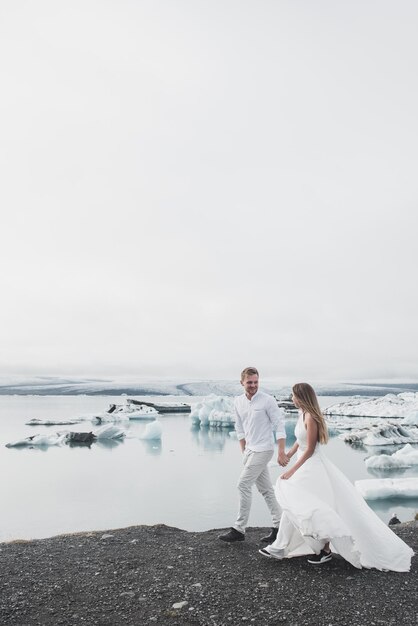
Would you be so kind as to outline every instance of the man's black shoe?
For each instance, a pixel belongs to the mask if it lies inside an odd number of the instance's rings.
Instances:
[[[233,528],[231,528],[229,532],[223,535],[219,536],[219,539],[226,542],[231,542],[244,541],[246,536],[242,533]]]
[[[271,530],[271,533],[267,536],[263,537],[260,541],[263,543],[267,543],[269,544],[273,543],[276,539],[278,531],[278,528],[273,527]]]

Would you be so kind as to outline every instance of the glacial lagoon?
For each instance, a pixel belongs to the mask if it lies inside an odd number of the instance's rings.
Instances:
[[[66,445],[34,448],[5,448],[7,442],[40,433],[54,433],[61,430],[90,431],[97,426],[89,420],[70,426],[29,426],[24,423],[33,418],[62,420],[104,411],[111,402],[121,403],[122,397],[80,396],[0,396],[0,500],[2,504],[0,540],[40,538],[64,533],[160,523],[189,530],[203,530],[227,527],[233,523],[237,508],[236,482],[241,468],[241,455],[237,441],[228,431],[194,427],[188,414],[167,414],[159,417],[163,431],[161,440],[141,440],[147,421],[125,421],[122,426],[128,432],[125,439],[75,446]],[[418,467],[390,472],[368,472],[364,462],[365,457],[390,450],[369,450],[351,447],[337,437],[332,437],[325,453],[352,481],[370,478],[418,476]],[[418,499],[369,501],[370,505],[386,523],[395,511],[402,521],[411,520],[418,510]],[[263,499],[255,490],[250,526],[270,526],[270,520]],[[295,416],[288,416],[287,423],[289,443],[293,440]],[[340,397],[321,397],[322,408],[339,401]],[[199,398],[175,396],[174,401],[197,402]],[[270,467],[273,481],[279,476],[281,469],[277,465]],[[158,400],[170,401],[170,396]]]

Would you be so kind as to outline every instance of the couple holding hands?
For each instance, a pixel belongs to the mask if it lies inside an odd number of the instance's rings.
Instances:
[[[237,519],[230,531],[218,538],[225,542],[232,543],[244,540],[250,512],[253,486],[255,484],[265,500],[272,516],[273,526],[271,534],[261,540],[268,545],[258,551],[265,557],[279,560],[290,557],[308,555],[308,562],[313,565],[320,565],[332,560],[332,553],[339,554],[356,568],[374,568],[384,571],[409,571],[413,552],[370,508],[348,479],[322,452],[322,446],[328,442],[328,430],[314,390],[308,383],[294,384],[292,399],[300,414],[295,429],[296,442],[286,451],[284,414],[273,397],[258,390],[259,374],[255,368],[248,367],[240,374],[244,393],[235,399],[236,432],[244,457],[244,466],[238,482],[239,508]],[[278,463],[285,469],[278,479],[274,490],[271,482],[268,465],[274,453],[274,433],[278,444]],[[289,462],[295,455],[297,460],[289,466]]]

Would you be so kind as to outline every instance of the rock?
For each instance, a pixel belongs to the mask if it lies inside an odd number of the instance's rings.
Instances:
[[[188,605],[188,602],[186,601],[180,601],[182,602],[174,603],[172,606],[172,608],[176,609],[180,609]]]

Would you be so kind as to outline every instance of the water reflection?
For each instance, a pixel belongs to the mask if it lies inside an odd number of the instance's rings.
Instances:
[[[406,444],[395,444],[393,445],[386,445],[378,447],[374,446],[364,446],[364,448],[369,454],[367,458],[371,456],[382,455],[390,455],[402,448]]]
[[[94,441],[78,441],[70,440],[64,443],[66,445],[71,448],[86,448],[91,449],[92,443],[94,443]]]
[[[215,451],[220,452],[224,449],[225,443],[230,437],[228,433],[233,432],[235,435],[235,431],[230,429],[213,429],[206,427],[201,427],[198,425],[193,425],[191,428],[192,439],[196,445],[201,446],[206,451]]]
[[[162,450],[162,441],[159,439],[155,439],[153,440],[141,440],[141,442],[147,454],[157,456],[161,454]]]
[[[367,470],[371,475],[380,478],[395,478],[401,476],[407,472],[410,468],[393,468],[381,469],[368,467]]]
[[[34,450],[42,452],[46,452],[52,447],[56,447],[58,446],[38,445],[26,445],[22,446],[14,446],[7,449],[10,451],[15,452],[19,452],[30,450]]]
[[[105,448],[109,449],[118,447],[120,445],[124,442],[124,438],[121,438],[117,439],[98,439],[94,442],[98,447]]]
[[[406,500],[403,496],[397,497],[385,498],[374,500],[367,500],[368,505],[375,511],[387,511],[389,507],[395,510],[400,511],[404,508],[408,510],[412,508],[418,509],[418,498],[409,498]]]

